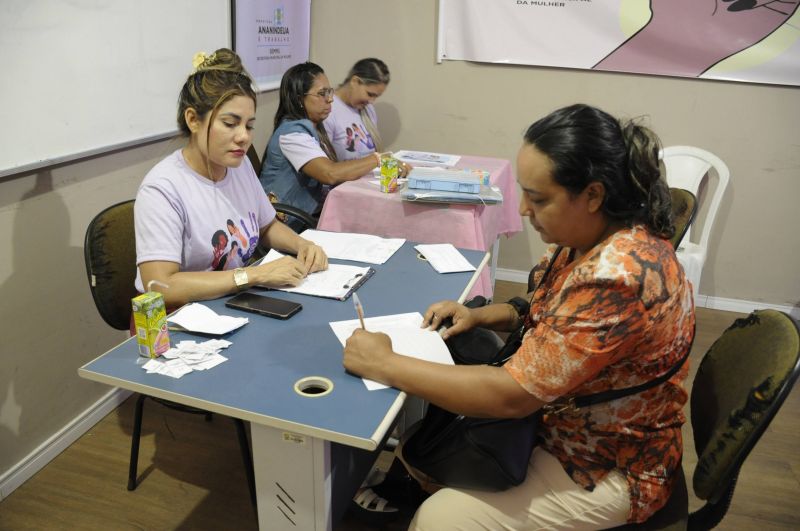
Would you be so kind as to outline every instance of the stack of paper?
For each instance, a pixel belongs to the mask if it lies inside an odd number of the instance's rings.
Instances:
[[[221,350],[231,345],[229,341],[213,339],[200,343],[193,341],[182,341],[164,353],[161,358],[151,359],[141,367],[149,373],[155,373],[178,378],[190,372],[211,369],[228,359],[220,354]]]
[[[368,331],[385,333],[391,338],[393,350],[400,354],[428,361],[450,365],[454,364],[450,353],[438,332],[421,327],[423,317],[419,312],[367,318],[363,319],[365,327]],[[354,330],[361,327],[360,321],[356,319],[347,321],[331,322],[330,325],[337,338],[343,346]],[[367,379],[363,379],[367,389],[371,390],[387,388],[389,386]]]
[[[453,203],[476,204],[491,205],[503,203],[503,197],[499,187],[482,185],[478,194],[446,191],[428,190],[421,190],[409,188],[404,189],[401,193],[401,199],[407,201],[429,202],[442,203]]]
[[[185,306],[167,318],[169,322],[179,326],[187,331],[217,335],[225,334],[240,327],[249,322],[248,318],[219,315],[208,307],[198,303],[192,303]]]

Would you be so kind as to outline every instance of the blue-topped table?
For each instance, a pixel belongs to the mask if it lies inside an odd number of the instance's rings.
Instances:
[[[139,357],[134,337],[78,369],[79,375],[85,378],[250,422],[260,529],[330,529],[332,525],[331,500],[331,442],[368,451],[376,451],[386,436],[407,396],[393,388],[368,392],[361,379],[345,372],[342,363],[342,347],[328,323],[356,318],[352,300],[340,301],[270,290],[267,295],[303,303],[303,309],[285,322],[224,307],[226,298],[203,302],[219,314],[249,317],[249,324],[223,337],[234,344],[221,352],[229,360],[207,371],[196,371],[177,379],[145,372],[141,367],[144,358]],[[464,299],[489,257],[484,251],[460,250],[476,268],[477,272],[437,274],[429,264],[418,257],[412,243],[407,242],[383,265],[373,265],[377,272],[358,291],[367,317],[424,311],[429,304],[444,299]],[[322,396],[304,396],[295,391],[295,382],[309,376],[326,378],[333,383],[332,391]],[[186,332],[171,332],[171,344],[188,339],[202,341],[208,338]]]

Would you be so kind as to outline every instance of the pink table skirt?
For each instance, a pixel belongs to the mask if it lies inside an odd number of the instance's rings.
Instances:
[[[320,230],[371,234],[386,237],[401,238],[420,243],[450,243],[457,247],[468,249],[490,251],[494,243],[500,235],[510,236],[522,230],[521,218],[518,212],[519,198],[509,160],[480,157],[462,156],[456,167],[489,170],[491,184],[499,188],[503,196],[503,203],[499,205],[467,205],[402,202],[399,193],[386,194],[381,192],[379,187],[374,184],[377,180],[370,175],[355,181],[344,183],[332,189],[326,199],[318,225]],[[490,271],[486,268],[470,294],[491,297],[493,291]]]

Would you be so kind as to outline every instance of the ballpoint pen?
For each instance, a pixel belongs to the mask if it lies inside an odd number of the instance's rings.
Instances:
[[[364,320],[364,314],[363,307],[357,293],[353,293],[352,298],[353,296],[353,301],[355,309],[358,315],[362,329],[366,330]]]

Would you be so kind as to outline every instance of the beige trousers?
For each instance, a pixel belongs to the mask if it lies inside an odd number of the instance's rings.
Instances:
[[[610,473],[590,492],[577,485],[567,474],[558,460],[547,452],[537,447],[532,455],[526,480],[523,484],[503,492],[489,492],[444,488],[436,492],[421,505],[410,524],[409,530],[420,531],[470,531],[474,530],[515,531],[569,529],[574,530],[605,529],[625,524],[630,508],[629,490],[625,477],[617,471]]]

